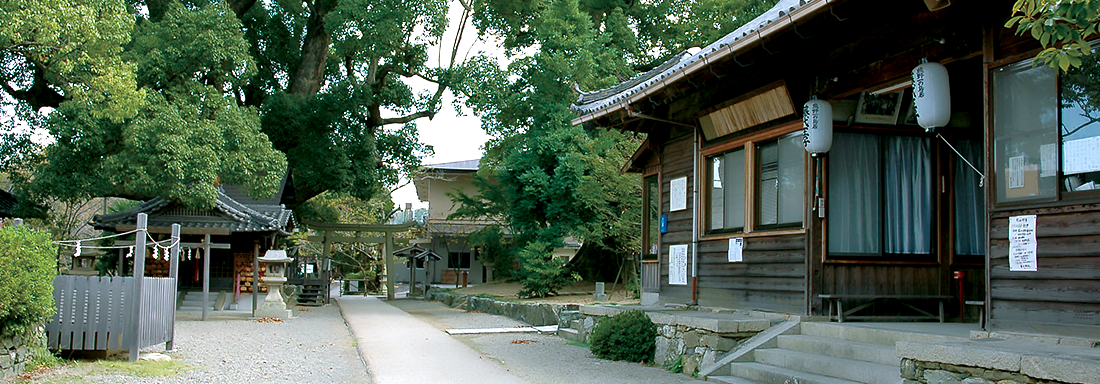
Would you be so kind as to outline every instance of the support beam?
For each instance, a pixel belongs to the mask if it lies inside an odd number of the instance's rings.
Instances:
[[[395,277],[395,269],[393,251],[395,251],[394,247],[393,234],[388,232],[385,235],[383,246],[383,256],[385,261],[387,284],[386,282],[387,292],[387,300],[395,300],[395,289],[394,285]]]
[[[178,241],[180,238],[180,224],[172,224],[172,242],[175,243],[170,250],[170,268],[169,277],[173,282],[172,296],[173,300],[177,297],[178,285],[179,256],[181,247]],[[172,315],[169,320],[169,339],[165,345],[165,351],[174,351],[175,303],[172,303]]]
[[[253,263],[253,277],[254,279],[252,285],[252,317],[256,317],[256,311],[258,308],[259,282],[259,258],[260,242],[257,238],[254,242]]]
[[[130,362],[138,361],[141,347],[140,343],[141,325],[140,318],[144,272],[145,247],[147,234],[145,230],[147,223],[148,215],[140,212],[137,216],[137,223],[136,227],[139,231],[135,234],[136,244],[134,253],[133,288],[129,307],[130,309],[130,323],[132,332],[130,346]]]
[[[203,321],[207,320],[207,315],[209,308],[209,290],[210,268],[211,235],[208,233],[204,235],[204,240],[202,245],[203,251],[203,282],[202,287],[203,291],[202,310],[202,319]]]

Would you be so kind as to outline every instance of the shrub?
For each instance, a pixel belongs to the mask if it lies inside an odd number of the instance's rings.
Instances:
[[[556,294],[559,290],[567,285],[580,280],[580,276],[568,270],[565,266],[563,261],[554,258],[552,254],[552,248],[545,242],[536,241],[529,244],[519,252],[520,268],[518,272],[522,289],[518,294],[522,297],[545,297],[552,294]]]
[[[45,322],[54,313],[53,288],[53,279],[55,275],[57,249],[52,243],[48,233],[23,227],[8,226],[0,230],[0,334],[22,334]]]
[[[651,363],[654,358],[657,327],[643,311],[636,310],[618,314],[600,322],[593,331],[589,340],[592,352],[598,357],[611,360],[622,360],[636,362]]]

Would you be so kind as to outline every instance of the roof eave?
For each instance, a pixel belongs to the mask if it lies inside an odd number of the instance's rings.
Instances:
[[[815,16],[829,8],[829,2],[825,0],[815,0],[790,12],[787,18],[779,18],[759,28],[754,36],[737,40],[732,43],[709,54],[705,53],[702,60],[698,60],[671,74],[667,77],[649,86],[617,103],[611,104],[596,111],[582,115],[572,120],[572,125],[580,125],[626,108],[626,106],[639,101],[663,89],[670,83],[674,83],[697,71],[705,68],[713,62],[717,62],[760,43],[761,40],[790,28],[796,23]]]

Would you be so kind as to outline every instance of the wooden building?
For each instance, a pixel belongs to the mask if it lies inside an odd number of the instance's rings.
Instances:
[[[660,282],[650,282],[662,302],[807,314],[829,315],[835,301],[872,318],[936,314],[942,304],[950,317],[976,318],[977,308],[964,309],[963,301],[982,302],[991,329],[1094,336],[1100,331],[1100,212],[1100,146],[1100,126],[1089,71],[1098,68],[1096,56],[1067,76],[1030,62],[1041,47],[1031,36],[1019,37],[1005,27],[1013,1],[949,1],[781,0],[774,8],[707,47],[683,53],[652,70],[611,88],[583,94],[574,104],[575,123],[647,134],[647,140],[624,169],[644,174],[643,252],[655,261],[643,264]],[[911,71],[924,60],[944,64],[950,77],[950,123],[929,132],[916,124]],[[829,101],[833,117],[832,150],[813,158],[803,149],[803,107],[814,97]],[[1035,215],[1037,270],[1009,270],[1009,220]]]
[[[259,199],[248,196],[244,188],[232,185],[224,185],[219,188],[214,208],[207,210],[190,209],[163,198],[150,199],[126,211],[95,216],[93,224],[96,229],[124,232],[134,229],[136,214],[145,212],[148,216],[149,233],[166,238],[172,223],[181,224],[181,239],[185,249],[179,263],[179,287],[181,291],[202,289],[205,285],[209,290],[240,293],[251,293],[254,286],[254,259],[273,246],[277,236],[288,236],[294,229],[293,213],[282,204],[283,190],[271,198]],[[160,271],[167,277],[167,260],[153,259],[151,254],[146,261],[146,275],[156,277]],[[211,244],[210,255],[201,255],[203,242]],[[207,280],[205,268],[209,268]]]

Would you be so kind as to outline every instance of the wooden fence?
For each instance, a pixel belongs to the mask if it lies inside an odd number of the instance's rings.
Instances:
[[[54,278],[54,298],[58,311],[46,327],[49,350],[128,350],[133,342],[132,337],[138,335],[140,348],[171,341],[173,336],[171,327],[175,314],[175,297],[176,289],[175,278],[143,278],[139,325],[132,324],[134,277],[98,277],[63,275]]]

